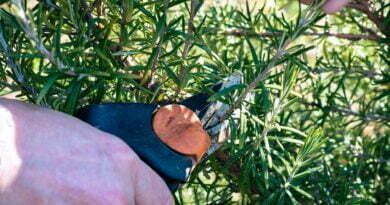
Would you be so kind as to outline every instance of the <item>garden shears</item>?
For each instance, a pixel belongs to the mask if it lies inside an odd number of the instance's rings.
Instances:
[[[178,106],[183,106],[193,111],[199,119],[203,128],[207,133],[211,140],[191,138],[191,135],[188,140],[178,138],[174,144],[179,144],[187,143],[187,152],[183,152],[166,143],[158,136],[153,128],[153,119],[155,112],[162,106],[157,104],[127,103],[115,103],[95,104],[82,108],[76,113],[76,117],[103,131],[110,133],[120,138],[125,142],[136,152],[139,157],[162,177],[172,192],[175,191],[179,186],[187,181],[194,166],[218,149],[228,137],[228,120],[220,121],[228,111],[231,106],[219,101],[209,102],[210,94],[205,93],[201,93],[193,96],[178,103]],[[242,76],[238,72],[213,86],[213,91],[218,93],[228,88],[241,83]],[[189,156],[188,153],[195,153]],[[198,157],[194,159],[194,154]],[[200,143],[191,143],[201,141]]]

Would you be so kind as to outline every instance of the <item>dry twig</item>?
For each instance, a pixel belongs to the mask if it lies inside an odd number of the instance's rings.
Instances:
[[[372,10],[370,7],[370,3],[372,3],[368,0],[359,0],[355,1],[351,1],[347,6],[348,7],[359,11],[365,14],[378,28],[382,33],[388,37],[390,37],[390,29],[385,20],[385,17]]]
[[[368,35],[360,34],[336,33],[326,32],[305,32],[301,34],[307,36],[332,37],[335,37],[348,40],[355,41],[363,40],[378,41],[381,39],[379,36],[371,34]],[[224,30],[223,35],[242,37],[240,36],[250,37],[271,38],[277,36],[281,36],[284,34],[281,32],[265,32],[259,33],[248,31],[236,29],[232,30],[225,31]]]

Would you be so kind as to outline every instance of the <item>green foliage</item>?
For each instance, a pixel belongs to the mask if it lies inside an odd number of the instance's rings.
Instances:
[[[222,148],[196,168],[189,182],[175,194],[178,204],[389,204],[390,168],[390,96],[389,3],[379,0],[372,0],[371,11],[355,5],[366,0],[354,0],[347,9],[334,16],[326,16],[318,11],[318,5],[301,6],[295,1],[261,1],[260,6],[248,1],[241,5],[215,5],[209,1],[166,0],[162,1],[128,0],[104,1],[98,0],[20,1],[0,1],[0,96],[10,96],[72,114],[79,107],[93,103],[110,102],[139,102],[150,103],[175,102],[200,91],[209,89],[211,85],[237,71],[243,74],[245,83],[213,95],[212,100],[236,103],[240,111],[229,118],[231,137]],[[236,102],[226,96],[239,91],[243,98]]]

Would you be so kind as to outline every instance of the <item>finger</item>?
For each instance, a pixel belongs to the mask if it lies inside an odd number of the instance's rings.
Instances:
[[[173,196],[165,183],[162,178],[158,176],[156,172],[155,172],[148,166],[143,162],[139,160],[136,167],[135,188],[135,201],[137,205],[147,205],[151,204],[160,205],[170,205],[174,204]]]
[[[324,5],[322,8],[325,13],[332,14],[337,12],[341,10],[345,6],[348,4],[348,0],[328,0]]]
[[[330,14],[336,13],[337,12],[344,8],[348,3],[348,0],[329,0],[323,5],[322,9],[325,13]],[[313,0],[300,0],[301,3],[305,4],[309,4],[313,3]]]

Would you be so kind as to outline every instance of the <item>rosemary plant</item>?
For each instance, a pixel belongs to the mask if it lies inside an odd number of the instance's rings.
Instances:
[[[343,11],[333,15],[326,15],[320,11],[324,1],[315,1],[310,5],[301,5],[298,0],[252,1],[237,0],[229,4],[208,0],[166,0],[162,1],[142,0],[62,0],[52,1],[2,0],[0,4],[0,95],[34,103],[71,114],[79,107],[93,103],[114,102],[173,103],[199,92],[211,92],[211,86],[236,72],[242,73],[243,83],[211,96],[212,100],[227,103],[232,107],[222,120],[229,120],[230,136],[222,147],[196,168],[189,182],[175,193],[177,204],[389,204],[390,102],[389,86],[390,80],[390,35],[390,7],[388,2],[380,0],[352,0]],[[240,110],[233,114],[234,109]]]

